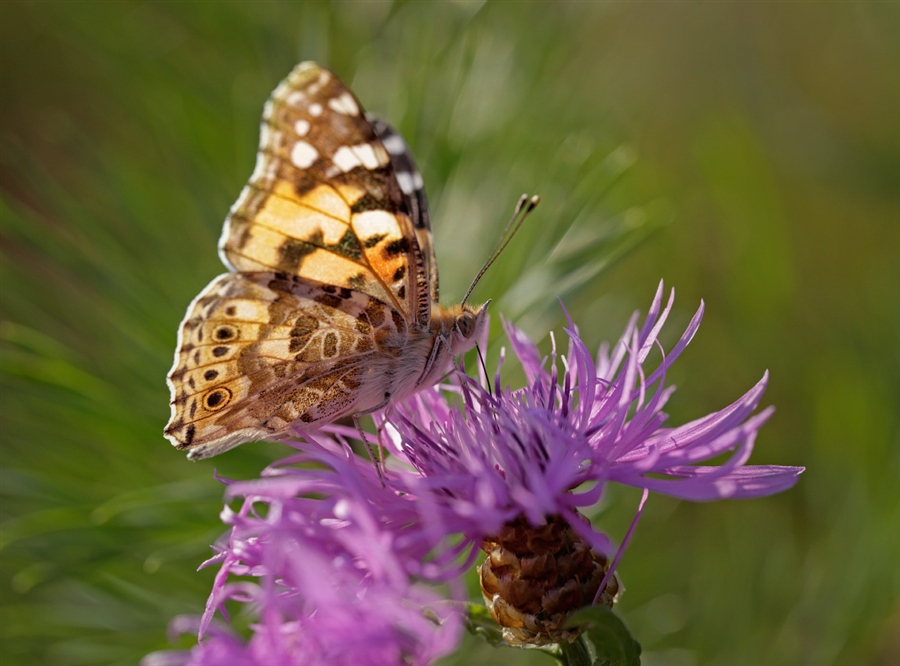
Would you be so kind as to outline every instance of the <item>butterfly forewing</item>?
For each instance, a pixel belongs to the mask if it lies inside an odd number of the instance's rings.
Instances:
[[[439,299],[439,285],[437,263],[434,249],[427,202],[423,180],[408,145],[399,133],[383,120],[369,116],[373,129],[389,154],[393,171],[403,194],[407,209],[410,213],[419,247],[425,263],[425,273],[428,277],[428,288],[432,302],[437,303]]]
[[[427,326],[430,310],[427,273],[405,197],[393,169],[389,155],[352,93],[334,75],[312,63],[302,63],[278,86],[265,106],[256,170],[227,218],[221,244],[221,256],[233,270],[242,272],[271,271],[360,291],[390,304],[410,320]]]

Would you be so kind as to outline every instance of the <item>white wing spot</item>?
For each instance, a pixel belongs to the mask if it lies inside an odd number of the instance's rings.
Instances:
[[[342,171],[346,173],[350,171],[357,166],[361,165],[359,159],[352,149],[346,146],[342,146],[335,153],[331,161]]]
[[[305,141],[298,141],[293,147],[291,153],[291,160],[298,168],[307,168],[315,162],[318,157],[318,153],[314,147]]]
[[[275,98],[281,98],[285,99],[285,103],[291,106],[300,106],[300,105],[306,97],[305,93],[298,91],[293,91],[289,93],[286,97],[282,97],[281,95],[277,95],[277,90],[276,92]]]
[[[399,135],[393,134],[382,140],[383,145],[388,152],[393,155],[400,155],[406,153],[407,149],[404,141]]]
[[[387,154],[377,146],[367,143],[363,143],[352,147],[344,146],[338,149],[333,156],[332,160],[335,165],[344,172],[348,172],[357,166],[362,166],[368,169],[372,170],[384,165],[389,161]]]
[[[272,142],[271,134],[267,123],[262,123],[260,127],[260,146],[269,146]],[[280,138],[280,133],[276,133],[276,138]]]
[[[384,148],[380,143],[376,142],[377,143],[367,144],[370,145],[377,161],[377,166],[382,166],[386,165],[390,163],[390,157],[387,152]]]
[[[317,103],[312,103],[309,107],[309,113],[314,117],[318,117],[322,114],[323,110],[322,104]]]
[[[306,136],[310,129],[310,123],[304,119],[300,119],[295,122],[294,128],[296,133],[300,136]]]
[[[265,152],[258,152],[255,166],[250,178],[251,182],[264,179],[269,180],[273,180],[277,168],[277,164],[275,160],[270,158]],[[281,143],[281,132],[270,132],[268,125],[264,123],[261,126],[260,137],[260,146],[268,146],[275,142]]]
[[[371,144],[366,143],[357,145],[353,148],[365,168],[369,169],[375,169],[380,165],[380,161]]]
[[[266,122],[271,119],[273,110],[273,101],[277,92],[277,88],[271,99],[267,100],[264,106],[262,120],[262,126],[265,126]]]
[[[382,210],[369,210],[353,215],[352,222],[352,226],[358,237],[362,239],[366,239],[376,235],[384,235],[391,239],[402,238],[402,232],[396,217],[392,214]]]
[[[273,98],[284,98],[286,94],[290,87],[287,79],[281,81],[276,87],[271,96]]]
[[[359,115],[359,107],[349,92],[344,92],[338,97],[333,98],[328,101],[328,106],[336,112],[352,116]]]
[[[404,172],[396,172],[396,176],[402,192],[408,195],[412,194],[415,190],[413,183],[413,176],[408,172],[402,171]]]

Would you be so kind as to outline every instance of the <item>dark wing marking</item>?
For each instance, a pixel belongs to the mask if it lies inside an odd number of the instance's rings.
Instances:
[[[431,300],[435,303],[439,301],[439,278],[424,182],[408,145],[399,132],[386,122],[367,113],[368,118],[390,157],[391,163],[410,212],[429,278]]]

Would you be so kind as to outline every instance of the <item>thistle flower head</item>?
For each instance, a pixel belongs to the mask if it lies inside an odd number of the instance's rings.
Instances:
[[[548,364],[522,332],[506,323],[506,333],[529,381],[523,389],[500,388],[499,369],[494,389],[462,375],[455,390],[462,399],[454,404],[441,389],[426,390],[398,407],[388,420],[382,420],[385,445],[419,474],[395,476],[408,493],[439,498],[444,522],[488,552],[488,571],[482,570],[482,588],[497,619],[516,616],[507,638],[512,642],[544,642],[558,640],[562,634],[554,629],[521,634],[522,626],[561,627],[558,616],[592,601],[614,598],[619,586],[613,575],[617,559],[610,563],[611,543],[584,518],[580,511],[596,504],[609,480],[696,501],[768,495],[792,486],[802,469],[745,465],[759,429],[772,413],[771,407],[755,414],[767,381],[767,374],[750,390],[726,408],[680,427],[663,427],[667,417],[662,410],[674,388],[665,385],[666,372],[695,334],[702,316],[702,305],[676,344],[654,368],[645,367],[653,348],[663,349],[657,339],[671,309],[674,293],[662,308],[663,289],[661,284],[645,322],[639,327],[636,315],[613,350],[602,349],[595,361],[570,322],[568,354],[559,357],[554,349]],[[548,565],[558,574],[563,562],[570,565],[578,552],[581,558],[571,577],[546,586]],[[546,548],[509,548],[512,533],[517,541],[547,541]],[[693,464],[730,452],[729,461],[712,467]],[[543,567],[530,584],[525,568],[534,569],[541,562]],[[571,607],[561,608],[559,596],[571,597]],[[502,586],[518,601],[503,598]],[[506,575],[505,587],[497,584]]]
[[[574,509],[594,505],[607,482],[613,481],[694,501],[757,497],[778,492],[794,485],[801,468],[745,465],[758,431],[774,411],[771,407],[755,414],[768,380],[767,372],[755,386],[727,407],[679,427],[666,427],[663,408],[675,388],[665,384],[667,371],[693,337],[702,319],[702,305],[676,344],[653,369],[645,366],[652,349],[663,349],[657,339],[672,307],[674,293],[663,309],[661,285],[644,324],[638,327],[636,314],[613,349],[602,348],[595,361],[572,325],[568,330],[570,345],[566,356],[551,353],[549,369],[536,348],[519,329],[505,323],[506,334],[529,380],[524,389],[500,389],[499,376],[493,392],[465,375],[451,391],[461,394],[462,406],[447,399],[447,390],[425,390],[399,406],[389,418],[381,421],[386,447],[417,471],[416,485],[442,496],[460,525],[490,533],[509,520],[522,515],[535,525],[552,515],[573,516]],[[700,466],[694,464],[730,452],[732,458],[720,465]]]

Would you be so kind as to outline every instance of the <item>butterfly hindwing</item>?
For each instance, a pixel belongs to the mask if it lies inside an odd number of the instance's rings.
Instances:
[[[173,390],[173,415],[165,434],[177,439],[183,448],[192,448],[192,457],[203,457],[204,445],[215,442],[219,453],[232,441],[238,443],[282,432],[294,421],[318,422],[354,413],[368,398],[364,381],[367,372],[378,364],[379,348],[401,345],[406,336],[405,322],[393,316],[383,303],[361,292],[312,283],[281,274],[268,273],[228,274],[216,278],[192,303],[181,326],[179,350],[169,380]],[[374,389],[378,382],[366,383]]]

